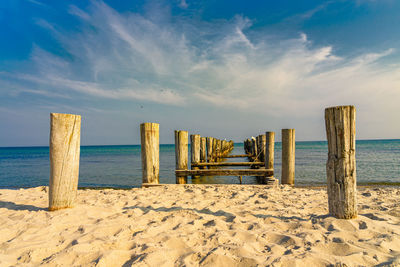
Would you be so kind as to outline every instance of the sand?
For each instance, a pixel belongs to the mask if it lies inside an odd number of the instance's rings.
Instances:
[[[339,220],[328,215],[326,189],[294,188],[283,186],[273,189],[255,185],[168,185],[158,187],[123,190],[79,190],[76,208],[48,212],[46,208],[48,203],[47,187],[13,190],[0,190],[0,266],[26,265],[71,266],[255,266],[400,266],[400,188],[392,187],[378,188],[358,188],[359,216],[352,220]]]

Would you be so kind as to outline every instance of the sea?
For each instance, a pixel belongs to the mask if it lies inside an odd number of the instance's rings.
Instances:
[[[81,146],[80,163],[79,187],[94,187],[129,188],[141,186],[142,177],[141,162],[141,150],[140,145],[117,145],[113,146]],[[49,147],[0,147],[0,188],[23,188],[49,185]],[[357,140],[356,148],[357,184],[367,184],[400,185],[400,139],[394,140]],[[295,161],[295,185],[300,186],[326,185],[327,141],[309,141],[307,142],[296,142]],[[175,184],[175,145],[162,144],[160,148],[160,184]],[[230,176],[213,176],[211,177],[189,178],[187,183],[208,184],[240,184],[238,177]],[[281,142],[276,142],[275,147],[275,177],[280,179],[281,173]],[[234,149],[230,154],[244,154],[243,143],[235,143]],[[257,184],[258,180],[254,177],[243,177],[242,184]],[[226,160],[229,161],[248,161],[245,157]]]

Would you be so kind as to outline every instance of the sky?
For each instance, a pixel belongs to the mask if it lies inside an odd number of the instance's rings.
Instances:
[[[0,8],[0,146],[33,146],[48,145],[50,112],[78,114],[82,116],[81,145],[140,144],[139,124],[143,122],[160,122],[160,143],[174,143],[174,130],[186,130],[190,133],[237,141],[269,131],[275,131],[278,142],[282,128],[295,128],[297,141],[326,140],[324,109],[331,106],[354,105],[357,111],[356,139],[383,139],[400,138],[400,0],[295,1],[249,1],[219,0],[201,1],[181,0],[167,1],[117,0],[89,1],[1,0]]]

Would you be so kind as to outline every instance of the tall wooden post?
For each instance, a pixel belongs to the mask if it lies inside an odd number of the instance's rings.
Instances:
[[[206,163],[206,139],[205,137],[201,137],[200,140],[200,162],[204,163],[205,161]]]
[[[216,152],[217,156],[216,160],[219,161],[220,161],[220,159],[222,152],[222,141],[218,139],[217,140],[217,144],[216,148],[217,146]]]
[[[264,134],[265,139],[264,152],[264,158],[265,168],[268,169],[274,169],[274,153],[275,133],[273,132],[266,132],[265,136]],[[266,179],[266,183],[269,184],[273,184],[278,185],[278,180],[273,176],[267,176]]]
[[[251,142],[250,139],[246,139],[244,142],[244,146],[245,154],[251,154],[250,145]]]
[[[50,163],[49,197],[49,211],[52,211],[65,208],[73,207],[76,199],[79,174],[80,142],[81,116],[77,115],[68,114],[50,113],[50,141],[49,145]]]
[[[258,152],[256,139],[257,138],[253,137],[251,139],[252,144],[251,142],[251,146],[252,145],[251,149],[253,156],[254,157],[256,158],[253,160],[257,160],[257,150]]]
[[[266,135],[264,134],[259,136],[259,150],[260,152],[259,159],[261,162],[265,162],[266,140]]]
[[[211,137],[207,137],[206,141],[207,153],[207,161],[210,162],[212,161],[213,151],[213,139],[215,139]]]
[[[326,166],[327,176],[327,186],[329,210],[330,214],[340,219],[349,219],[357,217],[356,181],[355,138],[355,125],[356,111],[354,106],[339,106],[325,109],[325,120],[328,145],[328,158]]]
[[[227,141],[226,140],[222,140],[222,154],[223,156],[227,154],[227,148],[228,150],[227,145]]]
[[[217,161],[217,139],[215,138],[213,138],[213,142],[212,147],[213,154],[212,159],[214,162]]]
[[[176,170],[187,170],[188,168],[188,132],[186,131],[177,131],[176,129],[175,134],[175,143],[176,165]],[[186,184],[187,182],[187,176],[176,176],[176,183],[179,184]]]
[[[151,184],[159,184],[159,123],[143,123],[140,125],[141,141],[141,147],[142,169],[142,185]]]
[[[281,183],[284,184],[294,185],[295,175],[295,129],[282,129],[282,168]]]
[[[266,169],[273,169],[274,167],[274,147],[275,133],[273,132],[266,132],[265,137],[265,161],[264,159]]]
[[[200,135],[196,135],[190,135],[191,143],[191,162],[192,164],[201,162],[200,161]],[[193,170],[198,169],[198,167],[192,167]],[[196,178],[199,176],[192,176],[192,178]]]

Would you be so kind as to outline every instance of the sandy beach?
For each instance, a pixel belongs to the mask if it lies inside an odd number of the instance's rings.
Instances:
[[[328,215],[326,188],[294,188],[282,185],[275,189],[257,185],[166,185],[157,187],[126,190],[79,190],[76,208],[47,212],[48,199],[47,187],[13,190],[0,189],[0,266],[26,265],[71,266],[281,266],[400,266],[400,187],[366,187],[358,189],[358,218],[351,220],[339,220]]]

